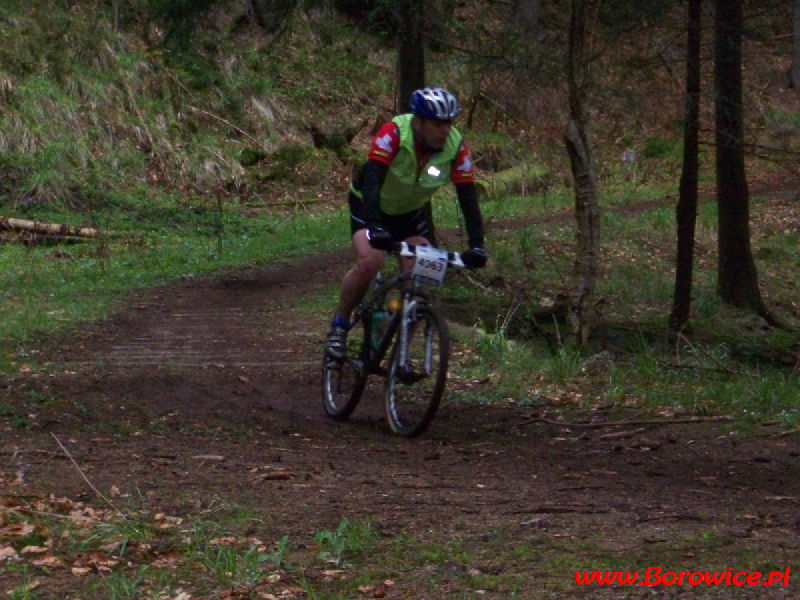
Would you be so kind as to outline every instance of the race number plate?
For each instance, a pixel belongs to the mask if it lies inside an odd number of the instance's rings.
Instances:
[[[413,276],[418,278],[430,285],[440,285],[444,279],[448,264],[448,257],[446,251],[427,246],[416,246],[416,259],[413,271]]]

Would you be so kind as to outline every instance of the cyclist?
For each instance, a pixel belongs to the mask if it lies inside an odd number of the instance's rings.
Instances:
[[[356,254],[355,263],[343,277],[338,305],[327,339],[326,352],[330,357],[344,359],[351,312],[362,298],[385,260],[385,251],[393,249],[399,240],[419,245],[429,244],[432,230],[430,200],[435,190],[451,181],[455,185],[458,201],[465,220],[469,249],[461,255],[465,265],[471,268],[482,268],[487,260],[484,244],[483,225],[476,192],[472,162],[461,135],[452,123],[461,110],[456,97],[442,88],[425,88],[414,91],[410,100],[410,113],[399,115],[383,125],[374,137],[367,161],[351,184],[349,198],[352,241]]]

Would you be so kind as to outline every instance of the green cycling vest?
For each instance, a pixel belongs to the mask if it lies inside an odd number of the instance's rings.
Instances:
[[[411,124],[412,114],[402,114],[391,120],[398,126],[400,135],[400,147],[388,169],[386,177],[380,191],[380,208],[385,214],[398,215],[420,209],[428,202],[435,191],[450,182],[451,170],[461,144],[462,136],[454,126],[451,129],[443,150],[432,155],[419,174],[417,174],[417,159],[414,147],[414,138]]]

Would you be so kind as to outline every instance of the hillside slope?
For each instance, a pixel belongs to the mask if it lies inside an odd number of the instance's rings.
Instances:
[[[35,0],[11,3],[0,23],[4,44],[0,52],[0,209],[16,216],[35,216],[52,210],[77,212],[90,221],[105,209],[147,202],[176,202],[178,197],[217,197],[249,208],[336,203],[353,166],[361,157],[375,123],[393,113],[395,54],[390,35],[370,32],[363,22],[340,14],[329,5],[290,12],[277,31],[259,25],[243,1],[197,16],[176,43],[168,24],[144,4],[124,4],[116,26],[109,2],[76,2],[70,6]],[[478,2],[460,5],[439,33],[428,56],[428,80],[454,89],[465,105],[464,122],[479,170],[484,173],[526,162],[544,163],[563,180],[568,168],[561,141],[565,104],[563,61],[566,38],[564,6],[544,7],[536,36],[526,35],[505,5]],[[644,4],[636,11],[601,14],[593,24],[596,52],[589,95],[600,176],[610,178],[624,169],[619,157],[626,148],[638,150],[642,177],[674,177],[681,152],[683,11],[679,3]],[[786,88],[784,74],[790,58],[786,8],[778,5],[751,12],[746,49],[748,139],[756,151],[782,163],[790,163],[798,142],[798,96]],[[704,131],[711,141],[711,56],[705,50]],[[711,30],[706,31],[706,47],[710,48]]]

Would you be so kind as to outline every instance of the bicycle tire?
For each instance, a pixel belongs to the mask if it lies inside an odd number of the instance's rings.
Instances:
[[[386,379],[385,402],[386,416],[391,429],[397,434],[409,437],[420,435],[428,428],[438,409],[445,387],[449,356],[449,334],[445,323],[440,314],[433,306],[422,304],[415,309],[413,320],[409,323],[408,342],[408,363],[406,367],[400,364],[400,334],[396,337],[390,360]],[[430,365],[426,368],[426,356],[430,358]]]
[[[363,350],[364,336],[364,322],[359,318],[348,333],[346,357],[342,360],[334,359],[326,354],[323,358],[322,387],[322,399],[324,408],[329,417],[339,419],[344,419],[350,416],[356,407],[364,391],[368,373]]]

